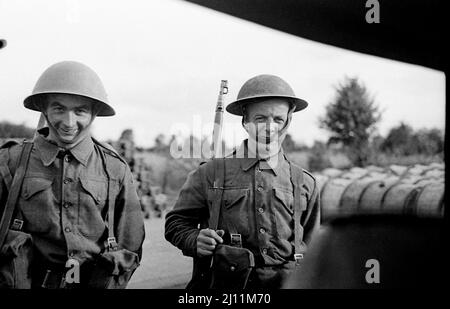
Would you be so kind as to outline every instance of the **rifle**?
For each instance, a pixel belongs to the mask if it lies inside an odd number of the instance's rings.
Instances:
[[[212,152],[212,159],[216,158],[220,156],[222,141],[222,136],[223,114],[224,105],[223,102],[223,95],[228,94],[227,80],[222,80],[221,82],[219,94],[215,112],[215,118],[213,131]]]

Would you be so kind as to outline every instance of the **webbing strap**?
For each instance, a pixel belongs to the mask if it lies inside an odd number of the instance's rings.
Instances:
[[[20,191],[27,168],[29,159],[33,145],[33,143],[28,141],[24,141],[18,164],[16,168],[15,174],[10,187],[6,204],[2,217],[0,221],[0,248],[2,247],[7,235],[11,222]]]
[[[219,159],[215,158],[217,159],[213,159],[214,176],[213,180],[214,198],[213,196],[212,207],[210,212],[209,221],[209,225],[208,223],[209,228],[216,230],[218,229],[219,219],[222,206],[225,176],[225,158]]]
[[[108,212],[107,219],[108,227],[107,250],[118,250],[118,245],[114,233],[114,219],[115,201],[113,198],[112,185],[112,181],[109,172],[108,167],[108,161],[102,149],[100,149],[100,154],[103,162],[104,168],[108,181],[107,188],[108,192],[107,201]]]
[[[290,169],[290,173],[291,181],[293,185],[294,189],[294,245],[295,247],[294,258],[296,258],[296,255],[300,254],[301,250],[300,227],[300,223],[301,209],[304,208],[301,204],[302,203],[301,194],[301,188],[303,184],[303,172],[297,168],[293,167],[292,163],[289,161]]]

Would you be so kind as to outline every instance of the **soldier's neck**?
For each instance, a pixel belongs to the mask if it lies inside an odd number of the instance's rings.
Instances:
[[[54,133],[52,129],[50,129],[49,132],[48,136],[45,138],[58,146],[66,150],[69,150],[75,147],[80,143],[86,138],[90,137],[90,133],[89,130],[83,130],[76,138],[73,142],[69,143],[64,142]]]

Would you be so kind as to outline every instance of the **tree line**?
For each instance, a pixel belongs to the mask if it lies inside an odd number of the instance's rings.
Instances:
[[[295,142],[289,133],[283,143],[284,150],[288,153],[302,151],[310,153],[310,168],[316,170],[329,165],[325,156],[330,149],[338,150],[346,155],[354,166],[364,166],[374,162],[374,157],[383,154],[396,157],[417,155],[428,156],[443,155],[444,149],[444,136],[443,131],[435,128],[414,130],[409,124],[402,122],[391,129],[385,137],[377,133],[377,125],[381,120],[383,114],[363,83],[357,78],[346,78],[335,87],[335,97],[326,106],[324,115],[318,119],[318,126],[329,132],[329,137],[326,143],[317,141],[310,147]],[[0,138],[29,138],[33,136],[34,130],[22,124],[17,125],[7,122],[0,122]],[[155,140],[155,145],[151,148],[145,149],[137,146],[137,151],[148,151],[168,154],[170,146],[176,137],[169,137],[159,134]],[[205,142],[205,138],[199,139],[191,135],[184,141],[192,147]],[[229,149],[227,145],[223,141],[223,149]]]

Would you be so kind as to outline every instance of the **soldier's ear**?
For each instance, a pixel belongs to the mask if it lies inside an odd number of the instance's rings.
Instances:
[[[248,132],[249,128],[248,127],[248,122],[246,120],[245,114],[242,118],[242,121],[241,122],[244,129]]]

